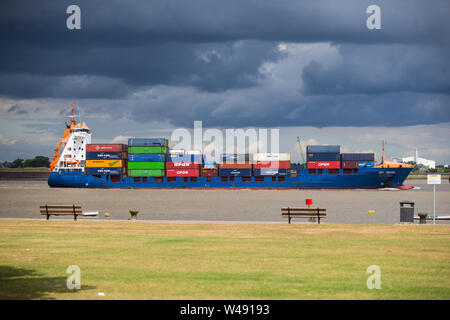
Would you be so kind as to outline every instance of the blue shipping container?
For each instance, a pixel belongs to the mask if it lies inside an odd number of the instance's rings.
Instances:
[[[164,162],[165,160],[165,154],[128,154],[128,161],[131,162]]]
[[[128,146],[168,146],[168,140],[163,138],[138,138],[134,139],[134,138],[128,140]]]
[[[358,161],[359,168],[360,167],[373,167],[375,165],[374,161]]]
[[[85,168],[85,175],[121,175],[122,173],[122,168]]]
[[[122,152],[86,152],[86,160],[106,160],[113,159],[111,160],[118,159],[122,159]]]
[[[220,169],[219,172],[219,176],[225,176],[223,177],[234,176],[239,176],[250,177],[252,174],[252,170],[250,169]]]
[[[375,154],[373,153],[343,153],[342,155],[341,153],[342,161],[375,161]]]
[[[250,161],[250,154],[222,154],[221,158],[223,162],[229,162],[246,161]]]
[[[269,169],[263,168],[265,169],[255,169],[254,172],[254,176],[288,176],[290,173],[290,169]]]
[[[307,160],[310,161],[340,161],[340,154],[338,153],[308,153],[307,156]]]
[[[202,161],[202,156],[200,155],[194,155],[184,154],[180,155],[174,154],[170,154],[172,155],[168,155],[167,161],[170,162],[190,162],[201,163]]]
[[[314,145],[310,146],[307,146],[307,153],[340,153],[340,146],[338,145]]]

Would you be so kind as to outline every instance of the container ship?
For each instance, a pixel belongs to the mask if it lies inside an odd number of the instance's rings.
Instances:
[[[316,188],[320,189],[335,188],[408,188],[403,184],[412,169],[412,165],[390,162],[385,160],[383,143],[383,156],[380,164],[375,164],[375,155],[371,153],[341,153],[340,146],[320,145],[306,146],[306,168],[295,168],[291,163],[290,153],[223,154],[219,163],[208,161],[199,151],[170,150],[167,138],[155,138],[129,139],[127,144],[91,144],[91,131],[85,123],[78,124],[75,120],[75,106],[72,104],[72,116],[56,149],[50,164],[50,175],[48,181],[49,187],[106,188],[246,188],[290,189]]]

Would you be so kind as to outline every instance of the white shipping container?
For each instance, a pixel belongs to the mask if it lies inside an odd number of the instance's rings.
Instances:
[[[290,161],[291,157],[290,158],[290,153],[257,153],[253,154],[253,162],[260,161]]]

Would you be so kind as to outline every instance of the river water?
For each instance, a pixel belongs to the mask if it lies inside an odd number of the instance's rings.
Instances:
[[[328,223],[391,224],[399,223],[400,213],[399,202],[404,200],[415,201],[415,213],[426,212],[432,215],[433,197],[432,186],[426,184],[426,180],[409,180],[405,183],[417,187],[412,190],[255,190],[194,190],[174,189],[170,190],[132,189],[88,189],[66,188],[50,188],[45,180],[0,180],[0,218],[31,218],[44,219],[39,212],[39,204],[80,204],[85,211],[100,211],[100,215],[95,219],[115,219],[124,220],[129,218],[129,209],[139,210],[138,220],[217,221],[284,222],[280,215],[280,207],[305,207],[305,198],[313,198],[313,207],[327,208],[328,216],[324,221]],[[441,215],[450,215],[450,183],[446,180],[436,188],[436,214]],[[51,217],[51,219],[71,219],[68,217]],[[375,210],[374,214],[368,214],[369,210]],[[294,219],[299,222],[307,219]],[[439,224],[449,222],[440,220]],[[109,218],[105,217],[105,213],[109,214]],[[79,219],[94,219],[85,217]]]

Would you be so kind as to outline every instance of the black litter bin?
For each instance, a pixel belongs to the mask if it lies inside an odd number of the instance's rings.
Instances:
[[[414,223],[414,204],[416,203],[409,201],[401,201],[400,204],[400,223]]]

